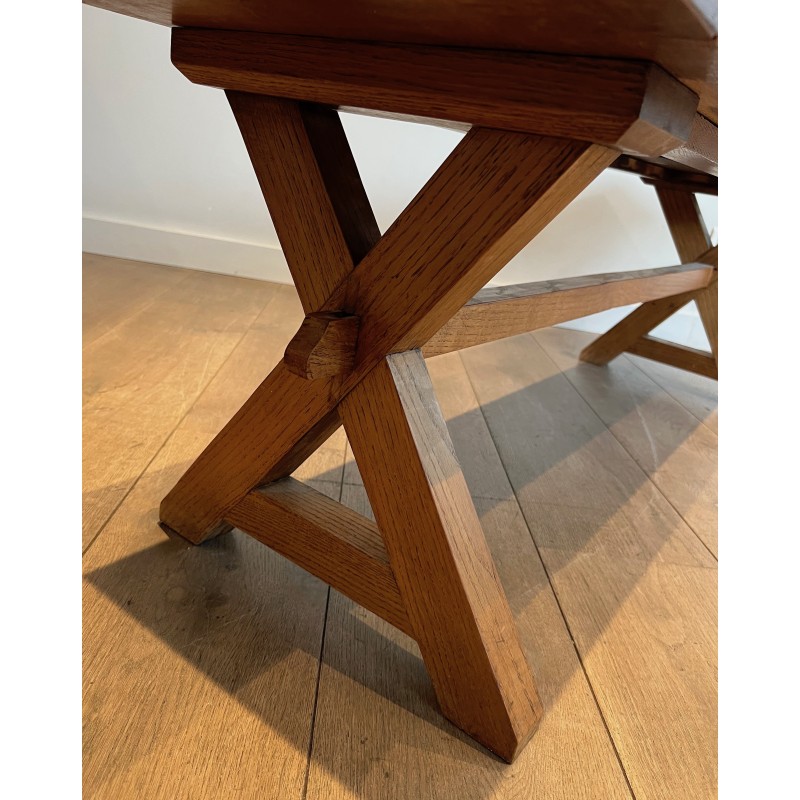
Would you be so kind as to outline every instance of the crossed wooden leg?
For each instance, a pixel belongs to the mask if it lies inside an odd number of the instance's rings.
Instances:
[[[307,317],[283,359],[162,501],[161,524],[197,544],[237,525],[417,639],[444,715],[491,750],[510,762],[536,729],[541,707],[516,629],[419,350],[496,273],[614,159],[616,153],[600,145],[474,127],[384,236],[380,236],[337,115],[329,109],[267,97],[231,92],[227,93],[269,207]],[[378,525],[288,477],[344,420]]]
[[[706,264],[714,268],[710,281],[701,289],[646,302],[585,348],[580,355],[581,360],[603,366],[622,352],[628,352],[712,377],[717,378],[718,335],[717,326],[718,288],[717,280],[718,248],[712,246],[695,197],[690,188],[676,188],[656,183],[656,190],[671,233],[682,262]],[[692,300],[696,302],[711,348],[711,355],[699,350],[670,343],[648,335],[657,326]]]

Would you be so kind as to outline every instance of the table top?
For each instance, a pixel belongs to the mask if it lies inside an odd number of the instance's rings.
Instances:
[[[370,41],[397,42],[589,56],[644,59],[657,63],[695,92],[700,98],[699,112],[717,123],[717,0],[509,0],[337,0],[261,0],[87,0],[88,4],[159,24]]]

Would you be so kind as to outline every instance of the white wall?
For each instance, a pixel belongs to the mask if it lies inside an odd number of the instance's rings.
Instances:
[[[221,91],[191,84],[169,62],[169,29],[83,5],[84,89],[83,97],[84,251],[284,282],[291,280],[273,227],[234,120]],[[679,261],[653,191],[636,177],[609,169],[503,270],[492,283],[510,283],[610,271],[671,265]],[[363,180],[382,230],[386,229],[461,138],[459,133],[439,128],[355,115],[342,116]],[[658,335],[696,347],[708,347],[693,304],[656,331]],[[618,309],[575,322],[571,326],[601,332],[630,310]],[[716,242],[716,198],[699,196],[699,202]]]

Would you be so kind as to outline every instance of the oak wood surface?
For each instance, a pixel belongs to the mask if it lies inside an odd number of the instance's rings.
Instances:
[[[663,185],[657,185],[655,189],[666,221],[680,258],[682,262],[689,262],[698,259],[712,247],[711,241],[700,212],[696,197],[692,192]]]
[[[493,220],[482,251],[473,251],[468,273],[456,276],[455,267],[449,261],[447,273],[421,311],[412,305],[419,300],[412,295],[411,307],[394,304],[387,320],[378,314],[383,297],[377,290],[384,277],[372,283],[375,258],[370,262],[370,254],[381,249],[379,242],[348,278],[347,274],[357,261],[342,261],[343,269],[336,273],[335,285],[341,286],[322,305],[336,311],[354,306],[375,336],[361,335],[359,349],[360,362],[351,384],[325,380],[312,397],[289,382],[284,365],[280,365],[260,388],[258,397],[245,406],[202,459],[165,500],[161,513],[167,522],[195,542],[217,531],[232,498],[241,498],[241,488],[254,485],[256,472],[262,476],[291,457],[303,437],[327,435],[332,427],[330,419],[337,402],[344,396],[345,414],[351,403],[358,402],[362,390],[381,373],[381,357],[394,346],[386,344],[390,339],[399,338],[399,344],[408,347],[414,336],[431,335],[426,327],[436,324],[436,317],[452,311],[447,304],[455,304],[462,292],[484,272],[496,271],[498,255],[511,256],[521,245],[522,232],[535,233],[574,195],[581,182],[592,177],[599,163],[608,160],[608,153],[595,148],[591,157],[577,164],[584,151],[565,152],[565,164],[560,164],[558,158],[546,161],[543,173],[533,174],[542,184],[526,198],[538,210],[536,215],[525,214],[528,208],[520,208],[505,226]],[[466,601],[466,614],[456,615],[454,643],[437,643],[420,636],[423,651],[429,664],[441,659],[432,669],[437,692],[446,713],[468,731],[510,761],[531,733],[538,714],[538,702],[523,656],[518,646],[512,620],[501,626],[501,651],[497,651],[486,621],[479,617],[488,605],[495,619],[504,609],[491,601],[492,590],[497,595],[499,584],[496,576],[476,575],[475,579],[457,574],[453,584],[459,592],[475,591],[474,602]],[[277,443],[267,444],[252,435],[252,427],[262,421],[266,410],[273,418],[265,433],[274,439],[276,413],[283,403],[288,408],[300,408],[299,417]],[[444,541],[448,539],[447,525],[462,518],[467,507],[472,508],[462,477],[460,496],[464,503],[454,502],[454,496],[433,493],[432,507],[443,521]],[[639,120],[632,129],[628,128],[618,142],[659,153],[664,142],[654,140],[654,127],[648,122],[643,126]],[[403,419],[413,409],[420,417],[412,421],[427,436],[441,434],[442,424],[426,427],[424,416],[432,411],[427,396],[422,394],[404,407]],[[413,601],[404,587],[407,574],[400,584],[413,619],[415,602],[420,604],[419,618],[429,623],[438,610],[436,606],[423,598],[418,586],[414,588]],[[468,629],[467,641],[473,644],[472,674],[455,674],[456,654],[464,643],[462,625]],[[497,214],[502,213],[504,201],[513,209],[520,199],[514,194],[522,184],[511,181],[512,189],[508,194],[495,190]],[[480,150],[481,140],[471,134],[466,139],[471,146],[460,151],[470,157]],[[247,462],[240,474],[229,478],[233,453]],[[210,485],[220,486],[220,475],[226,476],[225,481],[209,499],[199,499],[198,492],[206,492]],[[477,562],[491,573],[491,559],[478,552]],[[303,298],[307,310],[320,307],[304,291]],[[429,186],[444,174],[456,160],[448,160]],[[425,463],[421,433],[414,447]],[[654,118],[669,121],[670,115],[657,107]],[[574,167],[572,183],[562,180],[566,170]],[[503,146],[507,140],[488,138],[489,144]],[[469,255],[469,242],[461,241],[457,245]],[[379,497],[375,488],[380,482],[371,478],[373,498]],[[220,457],[213,471],[207,467],[215,455]],[[403,557],[401,548],[393,556],[394,562]],[[242,445],[253,447],[256,438],[254,450],[242,453]],[[470,553],[458,554],[469,565]],[[436,592],[443,588],[446,596],[449,587],[437,584]],[[416,361],[425,369],[420,354],[415,354]],[[480,541],[474,535],[470,543],[474,548]],[[397,292],[400,281],[388,287]],[[360,446],[360,458],[364,460],[364,445]],[[519,224],[520,217],[527,217],[526,224]],[[413,624],[415,631],[421,630],[415,619]],[[388,236],[390,253],[394,241]],[[655,72],[657,82],[666,83]],[[453,631],[445,630],[445,640]],[[631,129],[636,135],[635,142],[631,137]],[[423,226],[415,225],[418,234]],[[509,182],[507,173],[502,183]],[[389,357],[399,362],[400,356]],[[391,386],[397,387],[396,376]],[[414,424],[410,436],[414,439]],[[328,295],[326,289],[319,296]]]
[[[282,242],[305,312],[320,312],[323,299],[347,276],[380,235],[340,121],[336,112],[291,102],[229,92],[228,97]],[[326,385],[312,388],[280,362],[161,503],[160,518],[165,526],[196,543],[228,530],[222,520],[224,513],[262,481],[280,478],[292,473],[334,433],[340,424],[336,408],[341,391],[340,380],[332,376]],[[319,269],[319,253],[328,255],[332,261]],[[283,421],[291,409],[290,423]]]
[[[306,316],[298,332],[288,345],[284,355],[285,364],[293,373],[310,380],[346,374],[353,369],[358,332],[358,317],[334,312],[314,312]]]
[[[609,330],[587,345],[581,354],[581,360],[598,365],[604,365],[623,352],[685,305],[698,297],[702,289],[694,292],[689,292],[644,303],[637,308]],[[699,230],[692,226],[683,230],[680,247],[685,250],[707,237],[705,229]],[[692,258],[697,261],[716,268],[718,261],[718,249],[716,245],[700,255]]]
[[[368,484],[387,538],[400,589],[445,714],[508,761],[512,761],[533,732],[540,713],[540,705],[513,622],[443,424],[432,396],[421,354],[415,352],[413,370],[407,356],[390,356],[386,363],[378,361],[390,349],[361,336],[362,372],[350,385],[336,381],[310,396],[288,382],[283,364],[261,385],[261,398],[245,406],[207,452],[163,502],[161,518],[195,542],[219,530],[232,499],[242,498],[241,490],[258,483],[252,474],[262,474],[270,458],[268,473],[321,424],[328,433],[328,419],[341,397],[349,425],[363,437],[355,447],[367,474]],[[564,159],[551,158],[531,177],[539,182],[518,215],[501,224],[493,220],[481,251],[473,252],[468,274],[447,276],[424,313],[403,321],[404,306],[396,304],[380,335],[419,335],[480,272],[496,266],[497,253],[508,255],[519,249],[521,232],[544,223],[608,157],[608,153],[595,147],[588,160],[575,167],[588,150],[557,145]],[[344,258],[335,282],[339,287],[322,305],[332,304],[335,311],[352,304],[367,322],[381,300],[374,285],[363,286],[373,273],[371,254],[382,249],[379,241],[356,268],[356,259]],[[273,435],[282,398],[288,408],[296,408],[295,397],[308,401],[299,418],[267,456],[258,441],[253,459],[241,446],[254,440],[252,426],[262,420],[264,397],[273,403],[267,434]],[[404,525],[400,514],[422,487],[423,501],[421,520],[428,523],[421,552],[428,555],[445,554],[444,577],[434,569],[420,577],[414,544],[403,539]],[[417,473],[418,485],[379,480],[369,447],[386,453],[397,442]],[[455,155],[474,159],[484,143],[493,148],[506,146],[509,136],[480,131],[465,138]],[[510,180],[507,171],[493,196],[492,214],[505,203],[514,209],[522,181]],[[396,391],[397,419],[379,419],[377,414],[350,416],[352,408],[368,408],[379,399],[391,402]],[[244,461],[242,473],[220,486],[219,476],[229,474],[233,455]],[[319,307],[313,293],[319,290],[313,280],[301,294],[306,310]],[[490,185],[503,159],[498,159],[493,171],[482,164],[483,192]],[[431,188],[459,159],[451,157],[425,189],[436,198]],[[216,482],[218,495],[198,502],[198,493]],[[469,654],[467,669],[463,669],[456,658],[466,650]],[[382,370],[392,364],[398,366],[390,381]],[[309,276],[310,266],[295,266],[301,278]],[[574,168],[573,183],[561,180],[568,169]],[[214,454],[222,456],[211,472],[207,467]],[[382,378],[383,399],[371,383]],[[339,239],[338,219],[328,233]],[[434,456],[425,447],[442,442]],[[327,193],[318,180],[315,189],[323,198]],[[316,159],[312,158],[306,171],[313,175]],[[458,244],[470,255],[468,238]],[[442,468],[448,486],[439,486]],[[307,245],[299,248],[307,262]],[[413,218],[414,203],[404,219]]]
[[[291,477],[250,493],[226,514],[226,521],[275,550],[409,635],[414,635],[389,562],[380,532],[373,523],[312,488]]]
[[[360,319],[358,367],[376,363],[376,356],[420,347],[562,210],[614,159],[614,152],[604,147],[556,139],[482,129],[472,129],[325,306],[354,312]]]
[[[611,151],[592,145],[479,129],[470,131],[391,229],[346,277],[320,310],[355,313],[360,323],[356,370],[347,378],[314,381],[314,392],[299,387],[282,361],[162,502],[159,516],[166,529],[197,543],[226,530],[233,508],[307,437],[315,438],[317,425],[329,433],[327,420],[340,400],[357,456],[369,475],[368,492],[379,509],[378,518],[405,609],[431,675],[443,713],[474,738],[511,763],[532,735],[541,716],[541,705],[512,618],[433,395],[421,352],[380,359],[394,347],[409,347],[415,335],[428,338],[438,315],[443,322],[468,298],[462,294],[486,281],[612,160]],[[316,290],[306,246],[301,244],[295,269]],[[418,501],[421,537],[409,538],[404,515]],[[398,243],[408,239],[409,248],[427,244],[424,263],[410,251],[394,257]],[[379,471],[407,467],[415,478],[384,479]],[[475,196],[484,202],[478,217],[471,208]],[[338,225],[334,219],[329,231],[338,245]],[[311,306],[308,291],[300,291],[307,312]],[[314,172],[316,157],[300,167]],[[261,520],[255,534],[271,533]],[[328,199],[318,180],[314,190]],[[473,224],[464,231],[465,214]],[[477,189],[454,196],[459,189]],[[253,517],[243,520],[253,529]]]
[[[626,352],[654,360],[708,377],[716,379],[718,375],[717,363],[713,356],[704,351],[670,342],[651,336],[644,336],[627,346]]]
[[[290,455],[297,442],[335,409],[339,398],[316,388],[326,380],[312,383],[295,375],[281,361],[200,455],[161,502],[160,519],[168,528],[196,544],[227,530],[223,520],[226,513],[266,476],[280,461]]]
[[[297,377],[280,362],[161,503],[162,522],[195,543],[218,533],[225,512],[267,477],[282,477],[274,469],[287,460],[293,470],[297,448],[305,455],[338,427],[338,419],[333,413],[339,401],[389,352],[407,350],[424,344],[435,332],[614,159],[613,151],[595,145],[474,128],[460,143],[388,231],[319,310],[347,311],[359,317],[359,339],[355,369],[346,379],[332,378],[309,382]]]
[[[506,761],[512,761],[534,732],[542,710],[526,658],[520,646],[516,628],[431,385],[423,357],[418,350],[387,357],[341,404],[346,430],[376,516],[405,606],[444,715]]]
[[[685,145],[695,121],[697,96],[657,66],[647,62],[574,57],[363,42],[230,31],[177,28],[172,33],[171,62],[192,82],[243,92],[308,101],[333,106],[349,106],[467,123],[473,125],[602,143],[636,153],[657,156]]]
[[[716,120],[717,52],[717,3],[713,0],[599,0],[591,4],[576,0],[555,3],[551,0],[497,0],[492,3],[467,3],[454,0],[431,0],[423,4],[408,0],[369,0],[331,4],[325,0],[308,0],[300,4],[286,0],[274,0],[268,4],[241,3],[236,0],[89,0],[90,4],[163,24],[376,41],[602,56],[656,61],[692,88],[701,98],[701,112]]]
[[[607,309],[638,302],[643,302],[705,287],[714,272],[711,267],[698,263],[644,270],[603,274],[483,289],[422,348],[424,356],[429,357],[553,325]]]
[[[319,311],[326,300],[379,238],[380,234],[338,115],[334,110],[268,97],[230,91],[227,96],[246,146],[285,256],[306,313]]]

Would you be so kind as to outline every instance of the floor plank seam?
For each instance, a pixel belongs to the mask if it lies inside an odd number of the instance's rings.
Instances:
[[[536,553],[546,577],[579,664],[585,678],[604,728],[607,734],[618,764],[627,785],[631,798],[636,799],[631,783],[615,741],[613,737],[578,648],[571,628],[569,624],[557,592],[550,572],[545,563],[526,516],[522,509],[520,502],[501,455],[495,445],[495,451],[498,459],[503,468],[516,505],[528,531]],[[462,365],[487,429],[494,445],[494,440],[481,402],[471,376],[459,353],[458,358],[462,361]]]
[[[718,438],[718,432],[708,425],[706,421],[695,413],[689,408],[665,386],[652,375],[642,368],[637,362],[630,358],[625,354],[623,354],[627,361],[660,388],[693,417],[699,421],[703,426]]]
[[[571,641],[575,653],[597,709],[604,728],[609,738],[616,758],[619,765],[632,798],[636,800],[636,796],[616,743],[610,729],[600,703],[578,647],[574,636],[553,583],[550,573],[540,555],[540,559],[552,589],[553,594]],[[527,520],[523,513],[523,518],[531,536],[534,546],[539,554],[538,547],[530,530]]]
[[[313,752],[315,727],[320,690],[326,636],[331,594],[331,586],[327,587],[325,610],[324,612],[323,625],[318,662],[318,667],[309,731],[309,742],[307,754],[307,759],[305,775],[301,795],[301,800],[306,800],[310,775]]]
[[[323,627],[321,639],[316,684],[309,733],[309,742],[305,776],[300,800],[306,800],[310,778],[311,766],[313,757],[314,735],[316,723],[317,709],[321,687],[321,678],[325,655],[325,645],[328,619],[330,610],[331,586],[327,587],[326,601],[323,619]],[[339,490],[337,500],[342,503],[345,472],[348,450],[347,441],[345,440],[340,468]]]
[[[216,377],[232,357],[254,325],[256,321],[274,299],[273,295],[266,302],[262,308],[254,317],[218,368],[209,378],[190,406],[167,435],[152,457],[144,466],[135,479],[83,550],[82,557],[86,555],[94,543],[102,533],[150,467],[205,393]]]
[[[640,470],[647,480],[674,511],[692,533],[706,551],[710,554],[714,561],[718,564],[718,557],[709,547],[695,529],[684,517],[679,510],[654,481],[651,475],[642,465],[635,455],[625,445],[615,433],[605,422],[571,379],[550,356],[547,352],[538,342],[532,334],[527,334],[561,373],[585,404]],[[654,385],[659,386],[646,372],[642,372]]]

